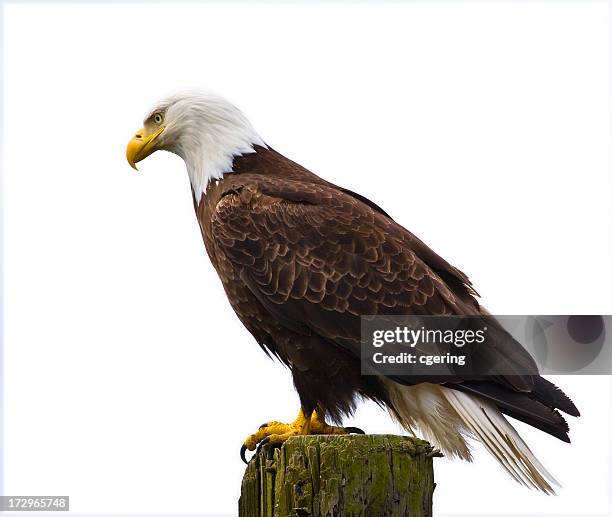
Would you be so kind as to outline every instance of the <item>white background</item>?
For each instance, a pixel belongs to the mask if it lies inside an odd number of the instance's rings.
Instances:
[[[187,176],[180,158],[160,152],[141,164],[141,173],[134,173],[124,159],[124,147],[153,102],[172,90],[205,86],[227,96],[243,108],[268,144],[329,180],[367,195],[449,260],[469,274],[490,311],[501,314],[611,313],[610,192],[607,164],[608,126],[608,13],[606,4],[586,2],[258,4],[6,5],[4,14],[5,390],[5,494],[70,494],[73,512],[234,512],[243,469],[237,453],[243,438],[266,419],[292,420],[299,406],[287,370],[267,359],[233,314],[204,251],[193,211]],[[609,485],[610,392],[608,378],[554,378],[574,399],[584,417],[571,420],[571,446],[521,424],[518,429],[564,486],[558,497],[546,497],[515,485],[478,445],[474,464],[436,460],[435,506],[438,513],[607,514]],[[372,432],[399,432],[384,412],[367,403],[350,422]]]

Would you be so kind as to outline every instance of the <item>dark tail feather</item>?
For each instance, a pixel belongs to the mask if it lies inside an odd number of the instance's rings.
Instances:
[[[450,386],[449,387],[478,395],[495,403],[502,413],[522,421],[551,435],[565,442],[570,442],[568,434],[569,428],[567,423],[560,413],[536,398],[532,398],[533,393],[522,393],[513,391],[500,385],[486,382],[470,381]]]
[[[581,414],[569,397],[558,387],[549,381],[542,377],[538,376],[534,380],[533,394],[535,398],[547,406],[558,409],[572,416],[578,417]]]

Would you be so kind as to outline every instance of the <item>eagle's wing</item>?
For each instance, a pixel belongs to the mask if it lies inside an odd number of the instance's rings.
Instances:
[[[467,277],[437,255],[413,235],[374,207],[348,193],[328,184],[316,184],[287,179],[245,175],[221,197],[212,216],[212,232],[217,244],[240,271],[241,279],[266,309],[283,325],[295,332],[315,333],[333,346],[341,346],[360,356],[361,315],[480,315],[489,318],[479,307]],[[491,355],[489,364],[503,364],[503,371],[485,378],[450,378],[450,387],[477,394],[492,401],[504,411],[562,439],[567,439],[567,425],[554,408],[559,408],[571,414],[578,413],[571,401],[541,379],[524,372],[538,372],[535,363],[523,347],[509,336],[479,353]],[[423,378],[399,377],[392,380],[406,384],[431,381]]]

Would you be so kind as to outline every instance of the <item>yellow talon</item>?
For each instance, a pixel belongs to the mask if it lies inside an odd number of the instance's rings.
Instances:
[[[246,464],[245,454],[246,449],[252,451],[256,449],[258,444],[267,443],[274,445],[280,445],[292,436],[309,435],[330,434],[343,435],[352,432],[364,432],[356,428],[345,428],[328,425],[314,410],[308,417],[301,408],[297,417],[293,422],[288,424],[276,421],[270,421],[263,425],[246,439],[241,449],[241,457]]]
[[[276,445],[285,442],[290,436],[305,435],[310,434],[310,423],[313,415],[305,416],[301,408],[297,417],[292,423],[288,424],[275,421],[271,421],[259,428],[256,432],[252,434],[245,440],[244,444],[248,450],[255,450],[258,444],[265,438],[269,438],[268,442]]]

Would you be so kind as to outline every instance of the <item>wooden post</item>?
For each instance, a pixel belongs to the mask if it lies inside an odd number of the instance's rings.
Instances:
[[[317,435],[292,437],[279,450],[264,446],[261,452],[250,461],[243,478],[239,503],[239,517],[386,517],[430,517],[432,513],[432,498],[434,486],[432,457],[441,455],[426,442],[415,438],[390,435],[350,435],[340,436]]]

